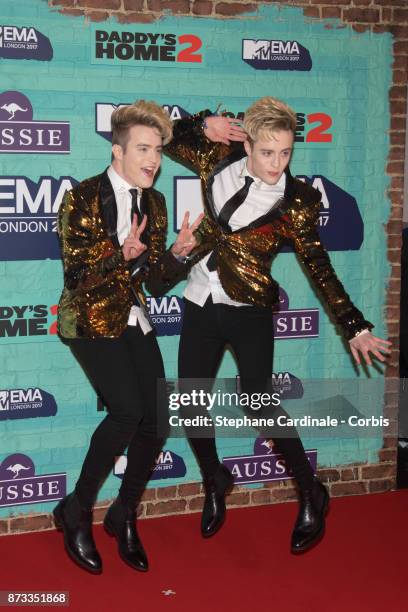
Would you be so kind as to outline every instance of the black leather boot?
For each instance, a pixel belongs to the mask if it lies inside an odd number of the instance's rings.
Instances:
[[[206,538],[214,535],[220,529],[224,522],[226,513],[225,496],[232,488],[234,480],[232,475],[224,465],[220,464],[214,476],[210,478],[204,479],[203,483],[205,492],[205,498],[201,523],[201,535]]]
[[[140,571],[148,571],[148,560],[142,544],[137,533],[136,526],[136,513],[134,507],[130,507],[123,503],[119,496],[109,508],[104,519],[104,527],[109,535],[116,537],[118,544],[118,548],[119,554],[123,561],[133,568]]]
[[[65,549],[72,560],[82,568],[94,574],[100,574],[102,571],[102,560],[96,548],[92,533],[92,510],[82,508],[76,494],[73,492],[60,501],[53,511],[56,528],[64,532],[64,541]]]
[[[300,507],[299,512],[292,535],[291,550],[294,553],[304,552],[313,546],[323,537],[325,529],[325,516],[328,510],[329,502],[329,495],[325,486],[315,477],[313,485],[311,489],[300,491]]]

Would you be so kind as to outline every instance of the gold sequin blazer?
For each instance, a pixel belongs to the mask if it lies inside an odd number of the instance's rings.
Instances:
[[[132,263],[124,260],[117,236],[117,206],[112,186],[106,172],[102,174],[85,180],[65,194],[59,210],[58,227],[64,271],[64,286],[58,309],[58,333],[64,338],[118,337],[126,327],[131,306],[138,300],[144,305],[145,299],[142,286],[143,281],[152,295],[162,295],[170,286],[170,277],[175,283],[179,274],[184,272],[184,266],[176,260],[170,252],[165,250],[167,226],[167,214],[164,196],[153,188],[143,190],[142,197],[148,220],[142,240],[147,246],[147,259],[144,271],[135,282],[131,277]]]
[[[229,297],[240,302],[265,307],[277,307],[279,296],[279,286],[270,273],[272,261],[284,241],[290,241],[309,274],[316,288],[322,295],[344,336],[349,339],[361,330],[374,327],[353,304],[335,273],[327,253],[320,240],[317,227],[321,197],[320,192],[292,176],[288,167],[286,173],[286,188],[283,198],[264,215],[240,230],[232,231],[228,225],[222,226],[217,219],[213,198],[212,188],[216,174],[246,155],[242,145],[232,147],[209,141],[204,135],[202,125],[204,118],[210,114],[207,110],[192,117],[184,118],[175,122],[173,140],[165,148],[165,152],[171,157],[187,166],[200,176],[201,180],[205,211],[205,216],[195,234],[200,245],[193,252],[189,266],[191,267],[211,251],[215,251],[220,282]]]

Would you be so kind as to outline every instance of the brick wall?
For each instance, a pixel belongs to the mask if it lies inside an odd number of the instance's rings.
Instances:
[[[383,492],[392,489],[394,484],[395,464],[395,453],[393,449],[383,449],[380,453],[380,463],[373,465],[366,464],[339,466],[332,468],[319,470],[318,475],[328,487],[332,497]],[[203,504],[204,497],[201,483],[189,483],[159,488],[150,488],[146,490],[138,510],[138,518],[151,518],[159,516],[200,512]],[[227,498],[228,508],[263,505],[293,501],[297,499],[297,493],[292,481],[278,481],[265,484],[262,488],[235,487],[232,493]],[[51,514],[43,514],[13,517],[0,520],[0,535],[14,534],[24,532],[45,530],[54,528]],[[94,513],[94,523],[101,523],[111,500],[106,500],[97,503]]]
[[[349,27],[359,33],[369,30],[375,33],[391,32],[393,36],[393,81],[389,94],[391,116],[390,131],[390,148],[387,166],[384,170],[391,178],[388,196],[391,202],[391,214],[386,228],[388,237],[388,256],[391,266],[391,274],[388,286],[386,316],[389,337],[393,342],[394,347],[386,372],[386,407],[384,416],[397,420],[398,396],[397,392],[400,276],[400,259],[403,195],[408,64],[408,9],[406,0],[280,0],[270,1],[166,0],[48,0],[51,8],[65,14],[85,17],[93,21],[103,21],[113,16],[121,23],[151,23],[167,13],[183,16],[247,19],[246,12],[253,12],[262,4],[302,7],[305,16],[312,19],[324,20],[326,28]],[[332,496],[371,493],[390,490],[395,486],[396,437],[387,437],[376,464],[356,464],[319,470],[319,475],[328,486]],[[147,490],[139,507],[139,516],[147,518],[154,516],[200,511],[203,500],[201,483],[189,483]],[[262,488],[252,489],[237,487],[228,498],[229,506],[241,506],[267,504],[294,500],[297,496],[292,482],[266,483]],[[54,528],[49,513],[0,519],[0,535],[25,531],[33,531]],[[109,502],[104,500],[97,505],[94,522],[101,522]],[[333,17],[342,21],[329,21]]]

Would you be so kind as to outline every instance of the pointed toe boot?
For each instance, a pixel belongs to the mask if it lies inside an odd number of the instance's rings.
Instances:
[[[137,532],[136,525],[136,513],[134,507],[130,507],[123,503],[118,497],[109,508],[104,519],[104,527],[108,534],[116,538],[118,545],[118,551],[120,556],[125,563],[136,570],[144,572],[148,571],[148,561],[147,556]]]
[[[300,506],[298,515],[292,535],[291,548],[292,553],[299,553],[304,552],[314,546],[322,539],[325,529],[325,517],[328,511],[329,501],[329,495],[325,486],[315,477],[312,489],[306,489],[300,492]]]
[[[62,530],[64,535],[64,542],[65,550],[73,561],[82,568],[91,573],[99,575],[102,571],[102,561],[94,541],[92,533],[92,510],[82,508],[75,493],[71,493],[59,502],[53,511],[54,520],[57,529]]]
[[[213,536],[222,526],[225,520],[226,511],[225,496],[232,488],[234,480],[232,475],[224,465],[220,464],[214,476],[210,478],[204,479],[203,483],[205,492],[205,498],[201,523],[201,535],[206,538]]]

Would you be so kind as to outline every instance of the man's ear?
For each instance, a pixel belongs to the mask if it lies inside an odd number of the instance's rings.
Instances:
[[[244,143],[244,147],[246,152],[248,156],[251,156],[252,152],[252,148],[250,142],[247,140],[245,140]]]
[[[112,147],[112,152],[114,159],[122,160],[123,156],[123,152],[122,147],[118,144],[114,144]]]

